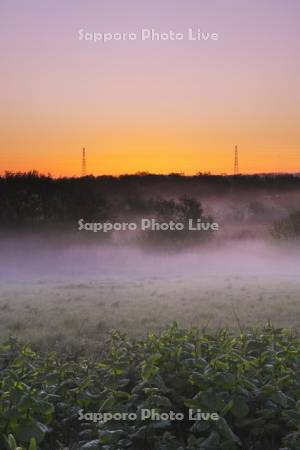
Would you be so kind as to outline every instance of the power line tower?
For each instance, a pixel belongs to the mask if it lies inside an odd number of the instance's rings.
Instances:
[[[82,177],[85,177],[86,175],[86,151],[84,147],[82,150],[82,164],[81,173]]]
[[[234,152],[234,175],[238,175],[239,173],[239,158],[238,151],[238,147],[236,144]]]

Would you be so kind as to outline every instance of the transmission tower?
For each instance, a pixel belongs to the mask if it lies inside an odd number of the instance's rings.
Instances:
[[[86,151],[84,147],[82,150],[82,166],[81,173],[82,177],[85,177],[86,175]]]
[[[238,147],[236,144],[234,154],[234,175],[238,175],[239,173],[239,162],[238,151]]]

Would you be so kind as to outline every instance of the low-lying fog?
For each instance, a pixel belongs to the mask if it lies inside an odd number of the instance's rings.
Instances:
[[[194,247],[170,252],[167,248],[152,250],[130,245],[114,245],[98,243],[96,237],[93,243],[80,243],[76,242],[65,244],[51,236],[47,238],[18,237],[6,239],[0,243],[0,282],[9,281],[31,280],[35,281],[41,278],[50,278],[60,279],[73,277],[79,280],[90,277],[100,279],[108,277],[117,278],[147,278],[156,277],[171,278],[181,276],[187,277],[237,274],[250,275],[282,276],[297,277],[300,273],[300,246],[275,244],[271,241],[255,240],[239,240],[198,245]]]
[[[226,326],[233,328],[262,326],[269,320],[276,326],[300,329],[300,282],[299,247],[273,244],[269,241],[250,240],[220,241],[188,249],[169,252],[162,248],[154,250],[126,245],[115,245],[101,244],[94,239],[88,243],[67,241],[58,237],[36,238],[6,238],[1,244],[0,267],[0,341],[12,334],[39,347],[63,349],[74,345],[93,351],[111,329],[119,329],[130,335],[139,337],[150,331],[159,331],[175,320],[182,326],[194,325],[215,328]]]

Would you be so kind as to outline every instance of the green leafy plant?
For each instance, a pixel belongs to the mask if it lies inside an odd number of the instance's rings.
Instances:
[[[263,329],[242,332],[238,335],[231,334],[226,328],[212,334],[206,334],[195,328],[181,329],[175,324],[158,335],[150,333],[145,339],[134,341],[117,331],[112,334],[101,358],[83,358],[53,353],[38,353],[13,338],[0,346],[0,430],[2,434],[0,448],[7,450],[86,450],[90,449],[169,450],[278,450],[283,449],[300,450],[300,341],[298,336],[286,330],[276,329],[269,325]],[[136,420],[131,420],[125,415],[125,420],[95,421],[86,418],[79,420],[80,411],[97,414],[112,413],[136,414]],[[162,414],[172,411],[183,415],[183,420],[153,420],[143,419],[140,413],[144,408]],[[218,414],[219,420],[188,420],[189,410],[194,413],[200,411]]]

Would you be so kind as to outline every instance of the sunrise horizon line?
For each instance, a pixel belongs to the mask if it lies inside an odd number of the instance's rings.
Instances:
[[[300,176],[300,170],[292,171],[285,170],[275,171],[252,171],[254,172],[241,171],[238,173],[223,172],[201,171],[189,174],[181,171],[159,172],[149,172],[144,170],[132,172],[109,173],[95,174],[94,172],[83,174],[74,174],[70,175],[64,174],[55,175],[50,172],[44,172],[33,168],[28,170],[8,170],[6,169],[0,172],[0,177],[4,178],[7,176],[29,176],[29,175],[49,178],[54,179],[73,178],[77,179],[88,178],[92,178],[109,177],[116,178],[128,176],[141,176],[139,177],[148,176],[174,176],[187,178],[211,176],[222,177],[233,177],[256,176],[281,176],[285,175]]]

